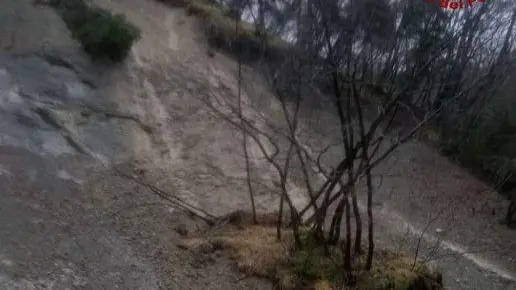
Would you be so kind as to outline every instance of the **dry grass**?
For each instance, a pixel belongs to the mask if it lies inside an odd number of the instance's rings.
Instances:
[[[292,231],[284,229],[282,241],[276,240],[276,228],[271,225],[273,215],[261,216],[260,220],[266,221],[266,225],[262,224],[254,225],[249,215],[242,212],[238,212],[228,216],[228,223],[221,227],[214,229],[202,236],[192,237],[183,240],[180,247],[191,251],[196,254],[213,252],[218,250],[225,251],[235,263],[238,269],[248,274],[270,279],[276,282],[279,289],[312,289],[321,290],[342,289],[343,271],[339,261],[340,252],[333,248],[331,258],[322,254],[322,250],[315,247],[311,248],[307,243],[301,251],[294,248]],[[432,287],[432,281],[441,279],[439,274],[418,263],[414,264],[412,260],[388,251],[377,251],[372,271],[360,274],[359,289],[428,290],[441,289]],[[358,260],[358,265],[363,263],[362,256]]]
[[[314,290],[332,290],[333,288],[329,282],[325,280],[318,280],[320,281],[316,281],[313,286]]]
[[[251,214],[241,211],[236,211],[229,214],[224,218],[224,224],[220,227],[214,229],[202,236],[192,237],[184,239],[178,247],[188,249],[196,254],[221,250],[226,251],[237,267],[241,271],[248,274],[270,279],[276,282],[280,289],[296,289],[299,280],[290,270],[285,267],[288,263],[293,246],[293,240],[292,231],[285,229],[282,232],[282,240],[278,241],[276,237],[276,226],[277,216],[275,213],[258,215],[259,224],[254,224]]]
[[[214,229],[205,236],[188,238],[182,241],[181,247],[195,250],[201,249],[207,246],[213,249],[229,249],[231,258],[235,260],[239,269],[247,273],[264,277],[269,277],[277,272],[277,266],[285,262],[292,247],[292,235],[290,231],[284,231],[282,240],[278,241],[276,237],[276,228],[272,226],[276,221],[276,216],[273,214],[263,214],[258,216],[259,225],[253,225],[253,220],[251,215],[242,211],[236,211],[229,214],[224,218],[224,223],[221,227]]]
[[[199,253],[208,251],[223,250],[227,251],[239,270],[245,273],[274,280],[283,289],[295,289],[295,286],[298,281],[290,272],[282,268],[287,263],[292,244],[291,233],[286,232],[283,240],[279,242],[276,238],[276,231],[274,227],[257,225],[240,229],[233,227],[230,229],[226,229],[215,231],[207,237],[198,237],[188,238],[182,241],[180,247]]]
[[[441,274],[431,267],[418,262],[414,263],[414,260],[402,255],[396,254],[390,251],[380,250],[375,253],[373,267],[371,271],[363,274],[361,278],[362,284],[362,289],[396,289],[400,290],[405,289],[424,290],[439,289],[442,279]]]
[[[289,236],[282,241],[277,241],[275,234],[275,229],[271,227],[256,226],[252,226],[240,231],[228,232],[225,236],[219,237],[219,242],[228,246],[234,251],[233,255],[239,269],[251,274],[255,274],[261,276],[269,276],[277,270],[277,265],[283,264],[288,257],[287,253],[290,252],[291,245]]]

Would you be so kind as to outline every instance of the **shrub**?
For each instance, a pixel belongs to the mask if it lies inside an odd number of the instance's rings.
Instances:
[[[92,13],[88,20],[74,32],[74,37],[79,40],[86,52],[94,58],[106,58],[115,61],[121,61],[127,56],[134,42],[140,37],[140,30],[126,21],[124,15],[113,15],[109,12],[96,9]]]
[[[472,126],[461,125],[460,119],[456,124],[454,129],[447,133],[448,137],[441,141],[441,149],[445,155],[453,157],[465,166],[494,186],[502,186],[502,191],[512,191],[513,184],[508,187],[503,184],[508,176],[515,173],[514,170],[513,160],[516,160],[516,151],[514,151],[516,144],[516,116],[511,112],[514,107],[510,99],[502,98],[496,98],[487,107],[476,116],[476,120]]]
[[[516,157],[516,152],[513,151],[516,144],[516,121],[508,114],[501,114],[494,118],[487,118],[476,128],[472,132],[466,156],[469,157],[470,162],[473,162],[472,166],[476,166],[487,174],[491,182],[495,185],[503,180],[510,173],[512,160]]]
[[[104,9],[97,7],[91,7],[87,5],[81,0],[75,0],[71,1],[59,1],[53,5],[59,12],[63,20],[75,39],[79,41],[84,50],[94,59],[105,59],[113,61],[121,61],[127,56],[134,42],[140,38],[141,33],[139,28],[127,21],[123,15],[119,14],[114,14]]]
[[[186,8],[188,15],[196,16],[202,19],[209,42],[213,45],[234,55],[240,55],[243,61],[254,61],[258,60],[263,56],[271,61],[277,61],[281,58],[293,52],[287,43],[278,37],[266,36],[268,44],[264,46],[255,27],[250,23],[243,21],[240,22],[239,31],[236,35],[235,26],[235,20],[228,16],[224,8],[207,0],[196,0],[189,3]]]
[[[270,279],[274,281],[278,289],[315,289],[319,290],[344,289],[342,258],[341,251],[336,247],[329,247],[330,255],[325,254],[323,248],[319,246],[310,231],[302,227],[302,248],[295,248],[292,230],[284,230],[284,235],[281,241],[277,239],[275,226],[274,215],[259,215],[258,220],[261,222],[257,225],[252,222],[251,214],[243,212],[236,212],[238,216],[230,215],[227,223],[209,232],[188,237],[182,240],[179,247],[190,250],[192,254],[199,255],[212,253],[216,250],[226,251],[235,262],[237,268],[247,274]],[[370,272],[362,272],[359,277],[359,290],[437,290],[442,289],[442,275],[437,268],[428,266],[387,250],[376,250],[373,268]],[[357,260],[357,266],[362,267],[365,262],[364,256],[360,256]]]

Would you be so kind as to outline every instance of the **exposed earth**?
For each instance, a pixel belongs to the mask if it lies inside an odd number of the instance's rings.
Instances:
[[[96,66],[84,54],[53,10],[44,6],[33,6],[29,0],[0,0],[0,225],[0,289],[274,289],[269,281],[243,276],[234,270],[229,260],[215,253],[202,260],[188,255],[176,247],[177,240],[187,232],[195,231],[205,226],[202,221],[174,207],[146,188],[117,174],[113,167],[141,177],[168,192],[213,215],[221,215],[236,209],[249,209],[240,137],[233,127],[213,115],[201,100],[203,96],[213,95],[235,100],[236,92],[236,61],[219,53],[212,59],[207,52],[207,44],[196,19],[185,15],[181,9],[171,9],[153,0],[96,0],[96,4],[125,15],[142,30],[143,36],[125,62],[115,67]],[[399,149],[377,172],[385,175],[375,195],[377,243],[412,254],[419,243],[421,258],[428,254],[442,268],[447,289],[516,289],[516,233],[499,224],[507,204],[484,184],[444,158],[428,145],[412,140]],[[272,120],[277,117],[277,105],[259,82],[260,78],[251,68],[245,68],[245,79],[252,83],[242,93],[249,112],[253,106]],[[305,133],[302,138],[308,147],[317,147],[311,140],[336,141],[334,134],[325,134],[333,117],[332,113],[307,110],[303,115]],[[253,157],[253,164],[263,185],[257,185],[258,209],[270,212],[277,197],[267,189],[272,182],[266,162]],[[296,204],[302,205],[305,199],[296,195],[296,180],[291,180],[291,188]],[[333,151],[328,160],[335,159],[339,153]],[[432,252],[437,239],[440,250]],[[252,155],[256,157],[259,150],[251,148]]]

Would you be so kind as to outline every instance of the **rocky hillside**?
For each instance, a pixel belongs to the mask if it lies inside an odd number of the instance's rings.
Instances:
[[[49,7],[32,5],[29,0],[8,1],[0,0],[0,21],[0,186],[3,190],[0,196],[0,289],[273,289],[269,282],[240,275],[232,269],[229,261],[215,253],[202,261],[177,250],[176,243],[181,236],[204,226],[202,221],[173,207],[147,187],[122,177],[113,168],[136,175],[211,215],[221,215],[233,210],[249,208],[240,139],[234,128],[213,115],[202,101],[203,97],[212,96],[235,100],[237,92],[236,61],[221,53],[210,56],[201,24],[195,17],[188,17],[182,8],[171,8],[153,0],[93,1],[100,6],[123,14],[142,30],[142,36],[126,61],[115,66],[93,64],[72,38],[59,16]],[[386,173],[377,194],[378,243],[410,252],[419,243],[424,254],[432,253],[445,273],[445,284],[451,289],[516,289],[515,234],[497,223],[503,209],[495,194],[485,194],[487,187],[441,157],[431,147],[413,141],[403,147],[379,170]],[[276,104],[260,81],[261,77],[250,67],[245,68],[245,79],[249,82],[242,96],[250,113],[253,106],[274,121]],[[267,163],[255,158],[256,175],[263,183],[257,186],[258,209],[271,212],[276,195],[268,190],[272,183]],[[303,118],[307,137],[320,136],[329,142],[334,138],[324,131],[333,117],[325,112],[314,114],[307,111]],[[443,248],[436,253],[432,249],[438,239]],[[295,198],[296,180],[291,181],[292,194]],[[430,226],[426,226],[436,212],[440,214]],[[306,201],[299,196],[295,203],[302,204]],[[317,146],[305,137],[307,146]],[[258,155],[256,147],[250,154]]]

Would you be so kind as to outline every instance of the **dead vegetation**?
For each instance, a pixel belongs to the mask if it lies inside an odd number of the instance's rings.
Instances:
[[[293,232],[285,228],[281,241],[276,238],[275,220],[276,214],[258,214],[258,224],[253,223],[252,214],[241,211],[237,211],[227,215],[226,223],[213,228],[207,232],[184,238],[178,246],[194,255],[204,255],[219,251],[229,256],[234,262],[237,268],[245,274],[270,279],[275,282],[279,289],[344,289],[345,272],[343,268],[341,251],[337,246],[330,248],[331,255],[325,255],[323,247],[319,247],[314,242],[308,228],[302,228],[303,247],[299,248],[295,247]],[[360,273],[360,282],[357,289],[402,289],[425,290],[439,289],[442,285],[442,276],[432,268],[407,257],[402,256],[386,250],[377,250],[375,256],[372,271]],[[357,263],[364,263],[365,259],[361,256],[357,258]]]

